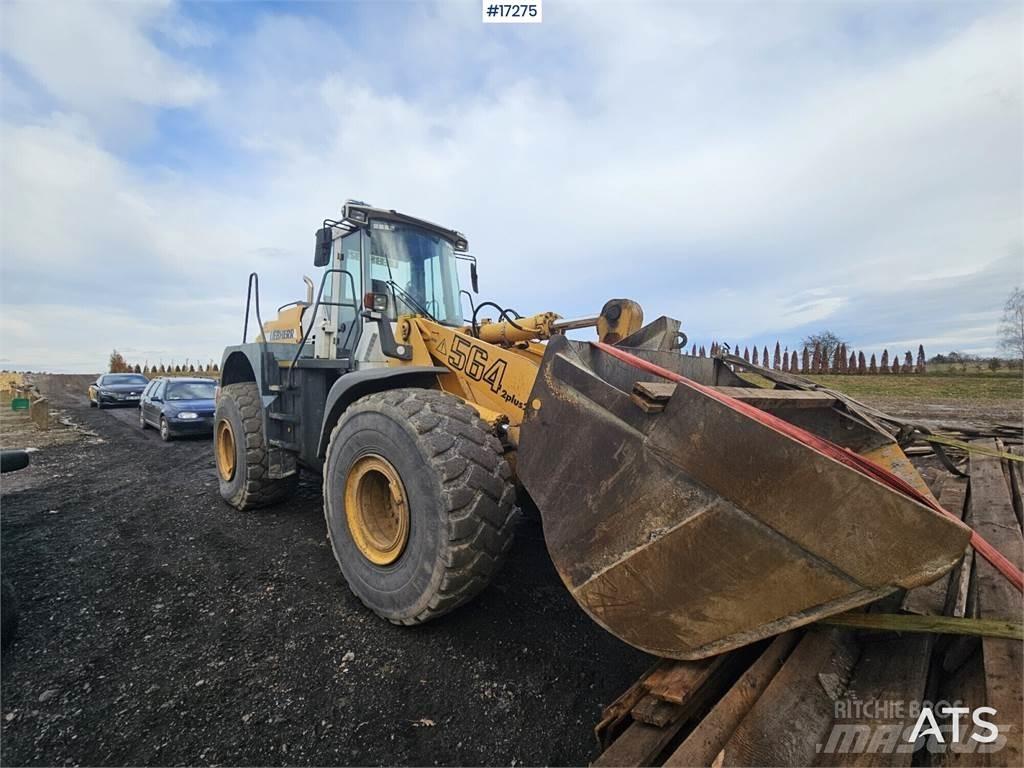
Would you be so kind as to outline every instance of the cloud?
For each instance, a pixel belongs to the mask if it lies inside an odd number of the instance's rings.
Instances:
[[[190,108],[217,93],[211,79],[169,55],[156,46],[150,33],[156,28],[176,29],[177,40],[202,36],[195,24],[176,21],[176,7],[164,2],[100,3],[76,2],[62,4],[58,15],[44,2],[11,2],[4,5],[3,52],[64,110],[84,114],[95,125],[125,140],[135,131],[146,135],[146,110],[161,107]]]
[[[949,4],[921,11],[890,5],[794,4],[781,6],[642,4],[626,18],[612,6],[587,4],[587,13],[550,14],[536,29],[487,29],[459,3],[390,6],[316,6],[316,12],[248,10],[243,25],[229,17],[200,23],[176,5],[74,7],[84,28],[110,26],[96,41],[72,41],[54,63],[38,52],[65,40],[66,31],[40,30],[38,11],[19,7],[19,27],[41,44],[30,48],[4,32],[4,50],[56,103],[41,109],[36,94],[24,94],[25,114],[2,127],[4,312],[24,324],[43,290],[100,317],[114,305],[141,319],[81,342],[103,357],[115,343],[155,351],[144,336],[203,316],[198,335],[157,333],[169,354],[211,356],[239,334],[245,274],[261,270],[265,308],[299,296],[316,223],[354,196],[468,231],[486,296],[525,312],[552,308],[567,316],[591,313],[609,296],[632,295],[654,314],[677,315],[694,339],[774,342],[826,325],[865,346],[925,337],[991,351],[996,327],[990,315],[1022,271],[1022,80],[1019,6]],[[158,165],[110,140],[112,121],[133,146],[168,145]],[[188,22],[179,38],[168,36],[168,18]],[[18,359],[40,354],[16,335]],[[189,130],[168,133],[167,115],[177,116]],[[55,221],[64,235],[50,243]]]

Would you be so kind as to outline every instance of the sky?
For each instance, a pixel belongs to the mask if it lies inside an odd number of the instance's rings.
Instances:
[[[241,341],[247,274],[260,272],[263,314],[304,295],[302,274],[312,274],[314,229],[352,197],[464,231],[479,262],[481,297],[527,314],[551,310],[568,317],[594,314],[609,297],[639,300],[648,318],[673,315],[694,342],[794,346],[808,333],[829,328],[861,350],[994,353],[1002,305],[1013,287],[1024,283],[1024,18],[1021,3],[919,2],[647,3],[545,1],[541,25],[482,25],[479,2],[311,3],[37,2],[0,4],[0,368],[90,372],[102,370],[113,347],[139,364],[219,360],[224,347]]]

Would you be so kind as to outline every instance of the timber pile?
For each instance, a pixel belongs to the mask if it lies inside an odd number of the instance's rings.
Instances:
[[[595,730],[602,751],[594,766],[855,766],[1024,766],[1024,640],[1005,637],[846,629],[821,623],[716,657],[690,662],[662,659],[606,709]],[[1022,463],[998,458],[994,451],[1020,452],[993,439],[975,441],[989,453],[969,453],[969,479],[947,474],[935,479],[932,490],[946,510],[954,511],[1016,565],[1024,567],[1024,516]],[[969,549],[959,565],[937,582],[885,598],[866,610],[881,628],[898,626],[905,615],[926,626],[950,621],[942,617],[1008,621],[1018,626],[1024,616],[1023,596],[989,564]],[[984,718],[997,724],[1006,744],[987,754],[968,736],[975,730],[969,714],[964,716],[957,751],[930,738],[916,752],[907,743],[923,702],[961,702],[962,707],[993,707],[998,714]],[[939,726],[948,727],[951,721],[935,711]]]

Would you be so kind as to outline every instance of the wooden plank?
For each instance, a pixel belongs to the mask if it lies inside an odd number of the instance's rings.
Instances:
[[[603,710],[601,719],[594,729],[599,748],[604,749],[618,734],[621,730],[620,726],[636,704],[648,693],[645,686],[647,678],[659,668],[669,663],[667,660],[661,659],[651,667],[614,701]]]
[[[945,611],[953,577],[956,568],[930,584],[910,590],[906,593],[901,608],[911,614],[941,616]],[[944,509],[962,518],[964,510],[967,490],[967,478],[948,477],[942,484],[939,502]]]
[[[1024,698],[1021,693],[1024,676],[1024,642],[986,637],[982,641],[982,656],[984,667],[987,705],[996,709],[1000,723],[1015,724],[1015,729],[1004,733],[1007,740],[1003,750],[993,757],[1008,765],[1024,765],[1024,740],[1021,729],[1024,718]],[[1024,537],[1017,522],[999,459],[972,452],[970,462],[971,517],[975,529],[1018,568],[1024,567]],[[976,561],[978,611],[981,618],[1018,619],[1024,614],[1024,601],[1021,594],[987,561],[979,557]],[[995,440],[986,440],[981,443],[995,449]]]
[[[819,624],[859,629],[892,632],[923,633],[976,636],[1015,639],[1024,641],[1024,625],[1020,620],[963,618],[942,616],[922,616],[902,614],[880,613],[848,612],[819,620]]]
[[[663,411],[665,407],[665,402],[652,401],[636,393],[632,393],[630,396],[631,401],[647,413],[658,413]]]
[[[888,710],[884,705],[893,702],[921,702],[925,696],[934,638],[931,634],[894,637],[864,644],[861,656],[852,675],[846,697],[847,702],[869,702],[882,705],[864,713],[856,710],[845,712],[847,716],[834,719],[829,736],[834,737],[851,727],[871,729],[872,736],[880,729],[898,728],[900,734],[916,722],[916,713],[909,708]],[[869,737],[856,751],[839,752],[847,745],[827,738],[815,764],[819,766],[910,766],[913,753],[890,753],[884,740],[876,743]]]
[[[698,672],[691,677],[691,683],[699,678],[699,685],[687,688],[685,700],[680,702],[675,712],[676,719],[663,727],[659,727],[640,722],[634,722],[594,761],[593,766],[637,766],[650,765],[676,736],[687,720],[707,706],[711,700],[719,696],[735,674],[737,665],[748,661],[748,653],[741,649],[707,661],[704,673]],[[674,685],[684,674],[675,673],[663,682]],[[697,665],[703,662],[674,662],[675,665]],[[655,674],[665,671],[659,668]],[[672,686],[671,691],[679,690]]]
[[[643,382],[639,381],[634,384],[633,391],[637,394],[649,400],[665,402],[669,400],[677,387],[677,383],[667,382]]]
[[[651,765],[655,759],[665,748],[677,734],[683,724],[682,720],[664,727],[658,727],[635,721],[593,762],[591,766],[605,766],[626,767]]]
[[[680,715],[681,705],[665,701],[648,693],[632,708],[631,713],[633,720],[658,727],[663,727],[677,719]]]
[[[1004,468],[1008,469],[1011,488],[1011,499],[1017,519],[1019,525],[1024,529],[1024,465],[1018,462],[1004,462]],[[1024,449],[1018,446],[1008,448],[1008,450],[1016,455],[1024,455]]]
[[[696,766],[711,765],[729,738],[777,673],[799,640],[800,632],[792,631],[775,638],[772,643],[742,675],[664,763],[665,766]]]
[[[645,686],[650,694],[666,701],[681,704],[703,685],[714,671],[722,665],[727,654],[694,661],[676,661],[658,669],[647,678]]]
[[[812,628],[805,635],[727,742],[716,762],[724,766],[766,766],[811,765],[816,757],[816,745],[822,742],[832,722],[835,699],[847,682],[860,650],[851,632]]]
[[[713,388],[717,391],[765,410],[776,408],[809,408],[830,407],[838,401],[836,397],[826,393],[814,391],[725,386]],[[677,384],[669,382],[636,382],[633,387],[634,393],[644,399],[656,402],[666,402],[674,395]]]
[[[972,710],[986,705],[984,671],[981,653],[976,653],[952,673],[943,677],[940,682],[935,701],[956,702],[957,706],[968,707]],[[988,755],[978,751],[963,751],[950,749],[948,743],[945,748],[936,744],[934,752],[925,749],[923,756],[928,761],[928,765],[946,768],[974,768],[988,765]],[[940,726],[947,721],[939,720]]]
[[[815,391],[776,389],[769,389],[753,387],[714,387],[716,391],[730,396],[764,410],[769,410],[777,408],[814,408],[831,407],[839,401],[835,396],[823,392]]]

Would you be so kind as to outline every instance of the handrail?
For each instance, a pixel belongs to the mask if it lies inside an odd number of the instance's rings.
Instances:
[[[350,307],[357,310],[357,316],[354,320],[346,335],[344,346],[347,349],[351,339],[352,332],[358,324],[358,305],[355,301],[349,302],[322,302],[322,294],[329,274],[336,273],[347,275],[350,281],[352,291],[351,296],[356,297],[354,277],[349,271],[337,268],[329,268],[324,271],[311,314],[311,321],[304,332],[301,340],[298,345],[289,370],[288,387],[292,388],[295,367],[298,360],[316,321],[317,313],[320,306],[339,306]]]

